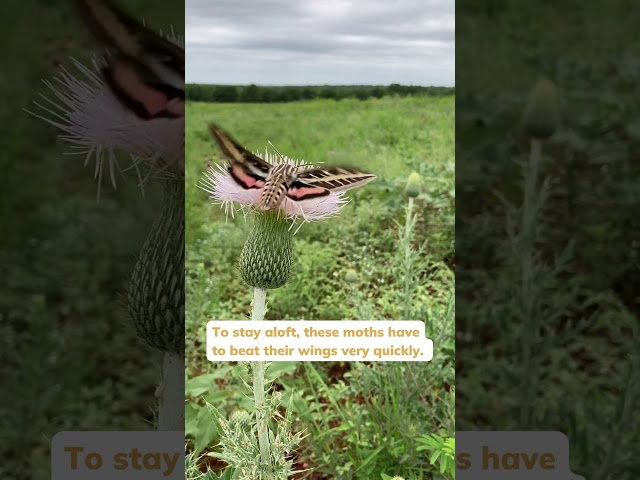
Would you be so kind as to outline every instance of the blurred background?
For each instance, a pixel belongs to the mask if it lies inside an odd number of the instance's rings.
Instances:
[[[138,339],[126,310],[126,293],[132,269],[158,209],[160,196],[153,185],[146,187],[144,199],[134,177],[117,173],[117,190],[104,178],[99,201],[93,161],[84,167],[84,155],[68,155],[70,146],[58,139],[59,130],[25,111],[45,113],[33,104],[40,94],[53,97],[41,80],[51,80],[63,68],[80,78],[72,63],[71,56],[90,68],[92,56],[104,51],[80,21],[70,2],[32,0],[2,5],[3,56],[0,77],[4,97],[0,109],[3,130],[0,154],[0,223],[3,229],[0,238],[0,419],[0,477],[18,479],[49,479],[49,441],[60,430],[150,430],[155,408],[154,391],[160,371],[161,354]],[[184,31],[183,3],[132,0],[125,6],[155,29]]]
[[[629,1],[600,2],[556,1],[552,2],[483,1],[456,1],[456,191],[458,198],[456,214],[456,378],[457,386],[456,423],[459,430],[558,430],[569,435],[572,471],[590,479],[637,479],[640,407],[640,356],[639,329],[640,301],[639,223],[640,191],[638,81],[640,74],[640,52],[637,37],[638,12]],[[546,129],[538,159],[532,136]],[[531,101],[537,114],[525,116],[526,101]],[[532,89],[544,78],[542,92],[530,97]]]

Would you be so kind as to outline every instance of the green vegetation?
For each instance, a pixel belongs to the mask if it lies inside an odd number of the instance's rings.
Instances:
[[[215,121],[250,149],[264,151],[269,139],[283,154],[306,161],[353,165],[377,174],[378,180],[348,194],[352,200],[335,219],[304,225],[294,238],[296,261],[292,279],[283,287],[269,292],[267,319],[401,319],[407,316],[425,321],[429,337],[435,339],[434,360],[430,363],[273,362],[266,377],[276,378],[273,389],[282,393],[284,406],[291,402],[295,420],[291,430],[309,434],[294,452],[296,469],[311,469],[297,478],[324,479],[381,479],[401,475],[407,480],[438,478],[443,463],[448,468],[445,478],[452,478],[448,447],[454,434],[454,303],[453,299],[454,223],[454,100],[452,96],[406,98],[323,100],[270,105],[254,104],[189,103],[187,107],[186,146],[187,398],[187,430],[190,448],[196,455],[214,451],[221,435],[206,406],[207,401],[228,418],[244,410],[251,412],[254,407],[242,380],[248,380],[245,365],[207,362],[204,355],[205,323],[212,319],[247,319],[253,290],[244,284],[235,266],[251,225],[240,216],[227,220],[222,210],[211,203],[206,193],[195,186],[208,165],[223,161],[208,131],[207,123]],[[420,173],[423,191],[414,199],[412,220],[407,228],[405,184],[412,170]],[[200,461],[200,469],[225,470],[222,463],[204,455]]]
[[[252,84],[247,86],[196,84],[187,84],[186,89],[187,100],[196,102],[243,103],[277,103],[318,99],[331,99],[340,100],[349,98],[363,100],[371,98],[381,98],[389,96],[451,96],[455,94],[455,89],[451,87],[439,87],[409,86],[394,84],[383,86],[354,85],[350,86],[259,86]]]
[[[569,437],[572,471],[589,479],[636,479],[640,470],[637,447],[640,442],[640,334],[639,259],[640,203],[640,136],[637,87],[640,74],[640,53],[636,39],[638,17],[629,1],[610,1],[605,9],[599,2],[561,1],[524,2],[488,0],[457,2],[456,43],[457,63],[464,66],[457,85],[456,120],[457,230],[456,235],[457,351],[457,427],[461,430],[558,430]],[[541,75],[558,85],[561,112],[558,130],[538,148],[526,133],[549,133],[559,122],[543,100],[522,125],[527,95]]]
[[[106,181],[98,203],[92,165],[83,166],[84,156],[63,155],[71,150],[57,139],[59,131],[23,110],[31,109],[39,93],[48,93],[41,79],[51,79],[60,65],[71,66],[71,56],[89,65],[92,54],[100,51],[71,10],[71,2],[28,0],[3,5],[3,41],[0,81],[4,94],[0,112],[3,128],[0,156],[0,222],[3,231],[0,240],[0,267],[2,282],[0,297],[0,441],[0,478],[39,480],[50,479],[50,441],[57,432],[65,430],[151,430],[160,355],[138,338],[126,312],[125,297],[131,270],[156,213],[160,195],[150,186],[144,200],[134,182],[119,177],[116,191]],[[176,6],[147,0],[128,1],[126,6],[155,26],[183,28],[182,5],[176,18]]]

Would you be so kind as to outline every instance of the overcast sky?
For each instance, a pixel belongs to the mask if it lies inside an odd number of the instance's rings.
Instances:
[[[186,0],[186,79],[188,83],[283,85],[329,84],[373,84],[454,85],[455,0]]]

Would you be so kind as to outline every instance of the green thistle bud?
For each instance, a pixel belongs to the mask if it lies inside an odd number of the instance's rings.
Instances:
[[[530,93],[525,109],[523,121],[524,127],[528,134],[537,139],[547,139],[558,129],[560,121],[560,113],[558,96],[556,87],[552,82],[546,79],[540,79]]]
[[[355,270],[351,269],[348,269],[345,275],[345,281],[350,284],[355,284],[358,280],[358,276]]]
[[[255,215],[255,224],[245,243],[239,259],[239,268],[242,276],[246,283],[255,288],[270,289],[278,288],[284,285],[290,277],[293,260],[293,251],[292,232],[290,231],[291,221],[284,218],[280,211],[271,211],[261,212]]]
[[[251,423],[252,417],[250,413],[245,410],[235,410],[230,417],[230,423],[234,425],[245,426],[249,425]]]
[[[415,198],[420,194],[421,190],[421,178],[418,172],[412,172],[409,177],[406,185],[405,192],[407,196]]]
[[[184,280],[184,181],[169,180],[165,187],[163,204],[158,217],[155,221],[148,237],[143,246],[129,285],[128,298],[128,310],[138,333],[148,344],[163,351],[182,355],[184,351],[184,303],[185,299]]]

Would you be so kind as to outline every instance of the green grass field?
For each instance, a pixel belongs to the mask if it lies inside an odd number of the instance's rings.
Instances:
[[[269,291],[267,319],[403,319],[403,308],[409,301],[412,318],[426,321],[430,336],[441,346],[453,338],[454,180],[454,100],[453,96],[332,101],[324,100],[283,104],[187,104],[186,159],[187,378],[187,430],[197,451],[210,451],[218,438],[216,428],[203,412],[201,396],[228,414],[239,408],[252,408],[236,375],[243,375],[241,366],[207,362],[202,353],[205,323],[213,319],[247,319],[253,290],[243,282],[235,264],[251,226],[251,219],[229,218],[196,185],[208,165],[223,161],[206,124],[217,122],[249,149],[263,151],[270,141],[285,155],[310,162],[352,165],[376,174],[378,178],[364,187],[347,193],[351,200],[338,217],[319,223],[305,224],[294,237],[295,265],[292,277],[285,287]],[[405,479],[430,478],[427,452],[417,452],[415,438],[422,433],[453,432],[453,398],[448,392],[453,382],[453,350],[438,349],[432,364],[362,364],[339,362],[273,364],[281,374],[275,385],[297,400],[295,431],[316,432],[297,449],[297,465],[315,469],[307,478],[319,479],[386,478],[380,475],[405,475]],[[407,177],[414,170],[421,174],[424,189],[416,201],[417,220],[412,246],[420,251],[411,283],[410,299],[405,292],[404,253],[399,244],[400,225],[404,226],[407,200],[403,193]],[[355,287],[343,279],[350,268],[359,274]],[[201,387],[208,382],[213,385],[204,395]],[[362,438],[354,439],[352,429],[359,430]],[[434,392],[428,399],[423,396],[427,390]]]

